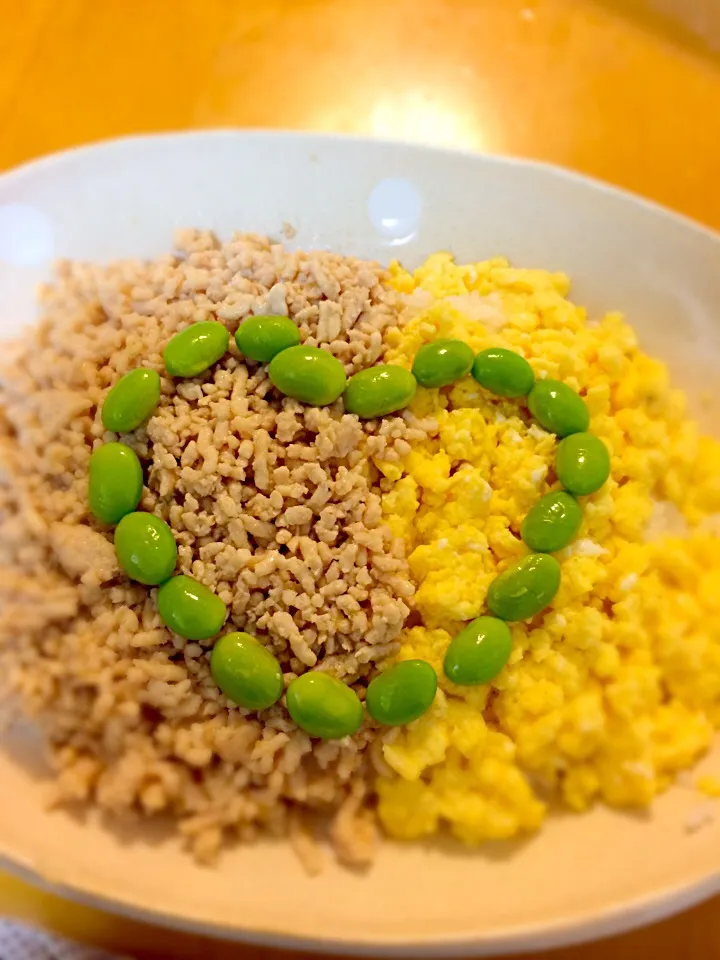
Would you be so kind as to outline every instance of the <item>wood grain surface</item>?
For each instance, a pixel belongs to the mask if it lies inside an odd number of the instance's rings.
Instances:
[[[8,0],[0,5],[0,170],[71,145],[128,133],[219,126],[285,127],[366,133],[538,158],[572,167],[626,187],[720,229],[720,71],[717,0],[521,0],[325,0]],[[41,893],[0,873],[0,911],[43,924],[77,938],[145,958],[190,957],[281,959],[282,953],[214,944],[113,918]],[[576,947],[547,956],[562,960],[720,958],[720,903],[712,902],[661,924],[600,944]],[[683,25],[683,11],[692,8],[693,17]]]

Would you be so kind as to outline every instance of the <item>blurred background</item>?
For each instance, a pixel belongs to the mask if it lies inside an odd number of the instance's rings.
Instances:
[[[81,142],[136,132],[224,126],[303,128],[369,134],[546,159],[617,183],[720,227],[720,191],[713,188],[720,162],[720,0],[422,0],[227,0],[102,0],[25,0],[6,6],[0,40],[0,169]]]
[[[540,159],[570,167],[637,192],[718,229],[720,222],[720,0],[421,0],[134,0],[25,0],[4,6],[0,42],[0,171],[49,152],[91,141],[132,133],[223,126],[296,128],[364,134]],[[0,872],[0,913],[46,926],[82,940],[143,958],[211,956],[278,960],[280,953],[205,944],[199,938],[166,933],[64,903]],[[621,960],[646,956],[720,958],[720,912],[716,901],[653,927],[603,943],[544,955],[557,960]]]

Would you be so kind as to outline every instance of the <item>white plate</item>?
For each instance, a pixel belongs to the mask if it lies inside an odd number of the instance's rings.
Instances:
[[[523,265],[566,270],[574,279],[573,296],[596,314],[611,307],[624,309],[648,351],[669,361],[675,377],[696,401],[720,370],[720,238],[695,224],[621,192],[542,165],[363,140],[274,133],[214,132],[139,138],[114,142],[50,157],[0,177],[0,336],[8,336],[33,317],[33,288],[55,257],[106,258],[155,255],[168,249],[174,226],[211,227],[223,236],[238,228],[279,235],[284,221],[297,228],[293,246],[324,247],[386,260],[398,256],[411,266],[436,249],[448,248],[464,261],[502,254]],[[201,869],[160,833],[115,831],[42,808],[43,771],[29,740],[7,741],[0,755],[0,853],[11,865],[68,894],[163,923],[235,938],[367,952],[492,953],[557,945],[621,930],[677,910],[719,890],[720,820],[691,835],[685,825],[700,801],[693,791],[678,786],[659,800],[650,815],[617,814],[601,808],[586,816],[553,816],[536,839],[467,853],[451,844],[403,846],[386,843],[373,870],[365,874],[330,868],[320,878],[308,879],[285,844],[267,843],[226,853],[217,869]]]

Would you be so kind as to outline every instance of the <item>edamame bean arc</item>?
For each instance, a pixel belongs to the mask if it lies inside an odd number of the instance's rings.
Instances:
[[[104,426],[107,430],[118,433],[129,433],[144,424],[155,410],[159,402],[161,387],[160,375],[154,370],[145,368],[138,368],[127,373],[117,381],[106,396],[101,413],[101,418]]]
[[[166,370],[172,377],[190,378],[198,376],[222,358],[228,349],[229,333],[224,324],[214,321],[201,321],[192,324],[172,337],[164,349],[164,362]]]
[[[180,636],[190,640],[204,640],[215,636],[225,623],[226,611],[225,605],[220,598],[201,583],[185,575],[174,576],[160,587],[157,594],[157,604],[160,617],[168,628]]]
[[[437,677],[433,668],[428,662],[420,659],[410,659],[390,666],[373,679],[368,686],[366,696],[366,706],[369,714],[379,723],[394,726],[407,724],[417,719],[425,713],[433,703],[437,689]]]
[[[530,619],[549,605],[559,589],[561,576],[560,566],[555,558],[547,554],[534,553],[510,564],[508,568],[491,582],[487,595],[487,607],[494,616],[506,621],[518,621]]]
[[[111,525],[118,523],[125,515],[135,510],[142,496],[143,482],[143,473],[141,464],[135,452],[128,445],[113,441],[96,448],[91,455],[89,464],[88,491],[90,509],[94,516],[102,522]]]
[[[294,322],[286,316],[256,315],[242,321],[235,334],[236,345],[243,355],[257,362],[268,363],[281,351],[300,344],[300,333]]]
[[[319,671],[311,671],[298,677],[288,687],[286,697],[289,713],[297,725],[311,736],[326,739],[338,739],[354,734],[362,724],[363,716],[363,706],[353,689],[326,673]]]
[[[476,685],[488,683],[494,679],[506,665],[512,649],[512,636],[509,628],[503,620],[494,617],[482,616],[470,622],[453,638],[448,647],[444,658],[443,669],[448,679],[459,685]]]
[[[129,578],[146,585],[157,585],[163,583],[170,578],[174,570],[177,558],[177,546],[171,530],[166,522],[153,514],[142,512],[132,512],[123,517],[116,528],[114,539],[116,554],[121,566]]]
[[[336,401],[345,389],[346,377],[343,366],[332,354],[319,348],[300,345],[281,350],[271,361],[268,368],[268,374],[273,385],[285,395],[312,406],[326,406]]]
[[[258,710],[267,709],[280,699],[284,691],[282,670],[276,657],[256,638],[246,632],[233,632],[222,636],[216,642],[212,651],[210,665],[212,677],[225,695],[236,704],[247,709]]]
[[[472,366],[472,376],[479,384],[492,393],[507,398],[518,398],[527,396],[533,387],[534,373],[529,363],[516,352],[500,347],[485,349],[477,355]]]
[[[611,466],[609,452],[603,441],[592,433],[582,432],[567,437],[559,443],[556,452],[556,472],[561,483],[575,495],[590,495],[600,489],[609,478]]]
[[[355,373],[349,380],[343,396],[345,410],[363,419],[371,419],[388,415],[404,408],[412,401],[416,391],[417,383],[412,373],[399,365],[387,364],[380,364]]]
[[[542,427],[560,437],[587,430],[590,420],[589,411],[585,402],[575,391],[563,382],[551,379],[537,381],[528,395],[528,406],[532,415]]]
[[[547,493],[533,505],[523,521],[521,528],[521,535],[523,540],[531,550],[538,552],[554,552],[563,549],[575,538],[582,523],[582,511],[580,506],[572,495],[564,490]]]
[[[441,388],[452,384],[468,374],[473,366],[474,356],[471,348],[463,341],[455,339],[438,339],[420,347],[413,361],[412,372],[419,385],[428,388]]]

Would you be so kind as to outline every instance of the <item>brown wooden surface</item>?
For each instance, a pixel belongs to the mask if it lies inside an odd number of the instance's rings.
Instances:
[[[126,133],[214,126],[267,126],[370,133],[546,159],[605,178],[720,228],[720,51],[718,0],[422,0],[143,0],[6,0],[0,7],[0,169],[67,146]],[[0,910],[144,958],[212,956],[279,960],[281,953],[208,944],[194,937],[168,933],[65,903],[0,873]],[[553,956],[567,960],[691,957],[697,960],[720,956],[720,912],[715,901],[656,926],[605,943],[568,949]]]

